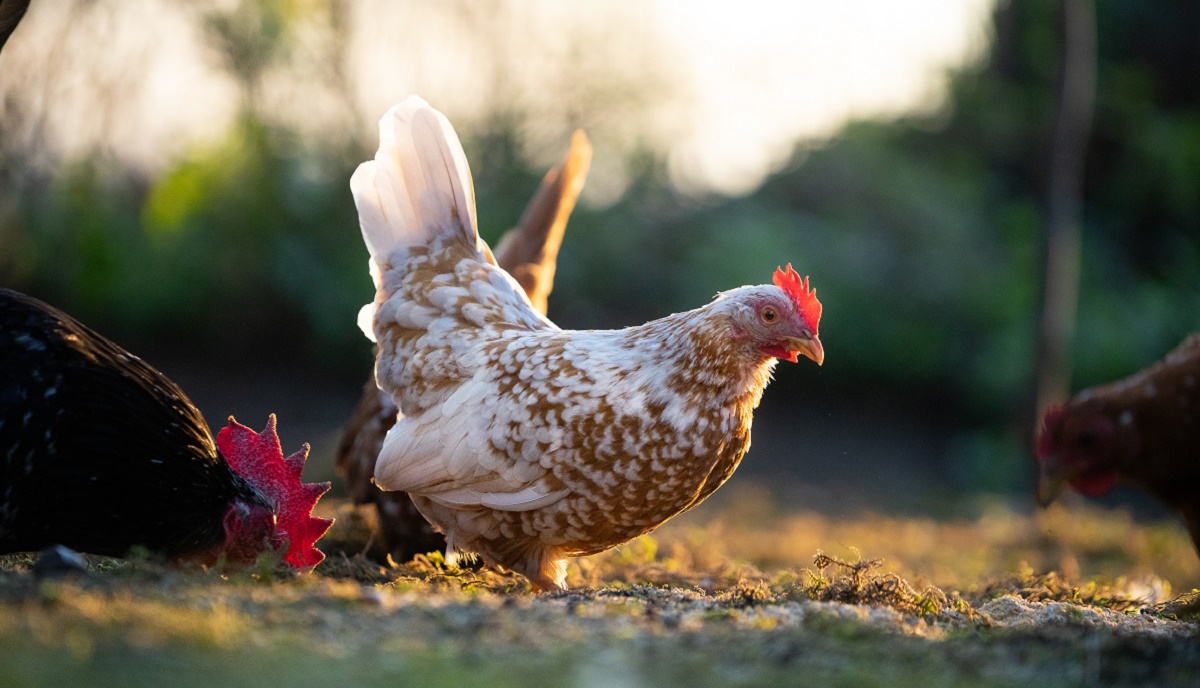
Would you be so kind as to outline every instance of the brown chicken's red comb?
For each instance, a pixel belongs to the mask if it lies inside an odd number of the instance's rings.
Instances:
[[[308,445],[285,459],[276,432],[276,417],[272,413],[263,432],[257,433],[229,418],[229,425],[219,432],[216,440],[218,448],[233,470],[273,501],[276,507],[276,534],[286,545],[284,560],[296,568],[311,568],[324,559],[324,554],[313,546],[332,526],[333,521],[312,516],[312,511],[320,497],[330,489],[330,482],[306,484],[300,480],[309,449]]]
[[[778,268],[774,274],[772,280],[775,285],[786,291],[793,301],[806,325],[811,329],[813,334],[818,334],[818,328],[822,307],[815,294],[815,289],[810,289],[808,277],[801,278],[789,262],[786,268]]]
[[[1062,405],[1055,405],[1047,408],[1043,416],[1042,426],[1037,436],[1035,443],[1036,458],[1040,461],[1054,453],[1057,449],[1058,441],[1057,437],[1064,413]]]

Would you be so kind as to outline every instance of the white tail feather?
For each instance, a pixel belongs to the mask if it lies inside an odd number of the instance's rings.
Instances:
[[[387,265],[397,248],[428,243],[436,236],[446,232],[461,232],[470,245],[477,245],[475,202],[469,167],[459,139],[447,119],[414,94],[389,110],[380,120],[380,146],[374,160],[361,163],[350,181],[364,239],[375,263]]]

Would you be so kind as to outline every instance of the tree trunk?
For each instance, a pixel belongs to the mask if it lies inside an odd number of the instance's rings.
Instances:
[[[1054,128],[1049,166],[1046,211],[1046,238],[1044,246],[1043,300],[1039,331],[1035,389],[1035,413],[1034,430],[1047,407],[1064,401],[1068,397],[1080,274],[1082,198],[1086,151],[1093,115],[1096,72],[1096,24],[1093,0],[1062,0],[1062,56],[1057,117]]]

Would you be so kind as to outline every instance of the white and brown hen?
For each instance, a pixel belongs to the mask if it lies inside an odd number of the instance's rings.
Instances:
[[[527,576],[538,590],[564,587],[565,558],[595,553],[635,538],[703,500],[729,477],[749,447],[751,418],[778,358],[795,361],[800,353],[821,364],[824,352],[817,333],[821,307],[806,281],[789,268],[776,271],[772,285],[740,287],[723,293],[707,306],[619,331],[564,331],[535,310],[522,288],[496,262],[477,232],[473,191],[466,157],[448,120],[414,95],[385,114],[380,123],[381,146],[374,160],[362,164],[350,180],[376,284],[376,298],[360,315],[360,325],[380,345],[375,372],[381,388],[393,395],[403,415],[386,436],[376,467],[376,482],[382,489],[407,491],[422,514],[447,536],[449,550],[471,552]]]

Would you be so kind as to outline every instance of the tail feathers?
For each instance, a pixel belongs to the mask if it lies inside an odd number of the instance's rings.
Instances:
[[[400,247],[428,244],[440,235],[458,233],[472,246],[478,246],[474,193],[468,164],[460,142],[448,120],[419,96],[413,95],[389,110],[380,120],[380,145],[374,160],[362,163],[351,178],[350,185],[359,215],[361,230],[375,266],[390,264],[392,255]]]
[[[592,149],[585,133],[579,129],[573,135],[569,150],[563,160],[546,174],[537,192],[524,211],[517,226],[503,236],[495,251],[495,259],[524,289],[535,309],[545,315],[548,304],[548,297],[553,287],[557,255],[561,245],[566,225],[585,182],[592,158]]]

